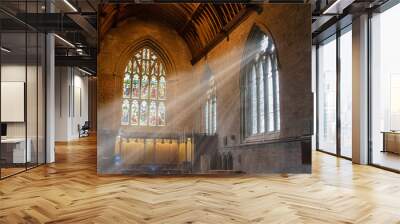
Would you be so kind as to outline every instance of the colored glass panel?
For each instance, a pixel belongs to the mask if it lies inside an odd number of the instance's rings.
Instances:
[[[131,106],[131,125],[138,125],[139,123],[139,105],[137,100],[133,100]]]

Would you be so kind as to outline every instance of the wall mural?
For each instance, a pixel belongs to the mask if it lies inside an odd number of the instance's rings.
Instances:
[[[215,4],[190,3],[186,4],[101,4],[100,29],[100,48],[98,58],[98,93],[99,97],[98,116],[98,174],[154,174],[161,175],[241,173],[311,173],[311,144],[313,112],[313,98],[311,90],[311,35],[309,21],[311,17],[309,5],[297,4],[290,5],[276,4],[243,4],[239,3]],[[303,19],[297,20],[280,20],[281,16],[289,15]]]

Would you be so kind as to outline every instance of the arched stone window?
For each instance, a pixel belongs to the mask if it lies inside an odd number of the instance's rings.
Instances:
[[[166,126],[166,109],[165,104],[167,92],[166,91],[166,76],[165,65],[155,51],[148,47],[143,47],[134,53],[131,59],[126,67],[123,82],[123,91],[121,125],[138,126]]]
[[[280,113],[279,90],[279,76],[278,61],[275,44],[272,38],[267,34],[261,31],[259,27],[254,27],[249,37],[246,47],[246,51],[244,61],[244,73],[242,89],[244,104],[244,113],[245,135],[247,137],[262,135],[266,133],[278,132],[280,129]]]

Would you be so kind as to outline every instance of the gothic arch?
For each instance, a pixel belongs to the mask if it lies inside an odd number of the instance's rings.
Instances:
[[[151,37],[147,36],[131,44],[122,51],[119,57],[118,63],[114,66],[114,75],[119,77],[123,77],[125,68],[134,53],[140,49],[144,47],[148,47],[154,50],[160,57],[164,63],[168,76],[175,75],[176,71],[175,65],[169,53],[163,45]]]
[[[280,131],[280,102],[279,63],[278,50],[274,39],[271,33],[265,26],[256,23],[251,29],[247,38],[241,64],[240,79],[241,121],[241,140],[248,139],[248,140],[265,138],[265,134],[269,135]]]
[[[122,82],[122,100],[121,105],[122,109],[121,118],[121,125],[132,127],[145,127],[166,126],[166,111],[167,89],[167,81],[166,77],[168,74],[164,57],[157,52],[157,48],[153,48],[149,43],[144,43],[135,46],[125,67]]]

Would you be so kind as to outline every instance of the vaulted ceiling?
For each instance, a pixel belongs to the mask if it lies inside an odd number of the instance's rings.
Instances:
[[[210,50],[221,41],[242,21],[253,11],[262,9],[258,5],[237,3],[217,4],[193,3],[182,4],[172,3],[170,4],[106,4],[100,7],[100,37],[102,37],[114,26],[120,21],[132,16],[158,19],[166,22],[172,26],[184,39],[190,48],[192,55],[192,63],[196,62],[206,54]]]

